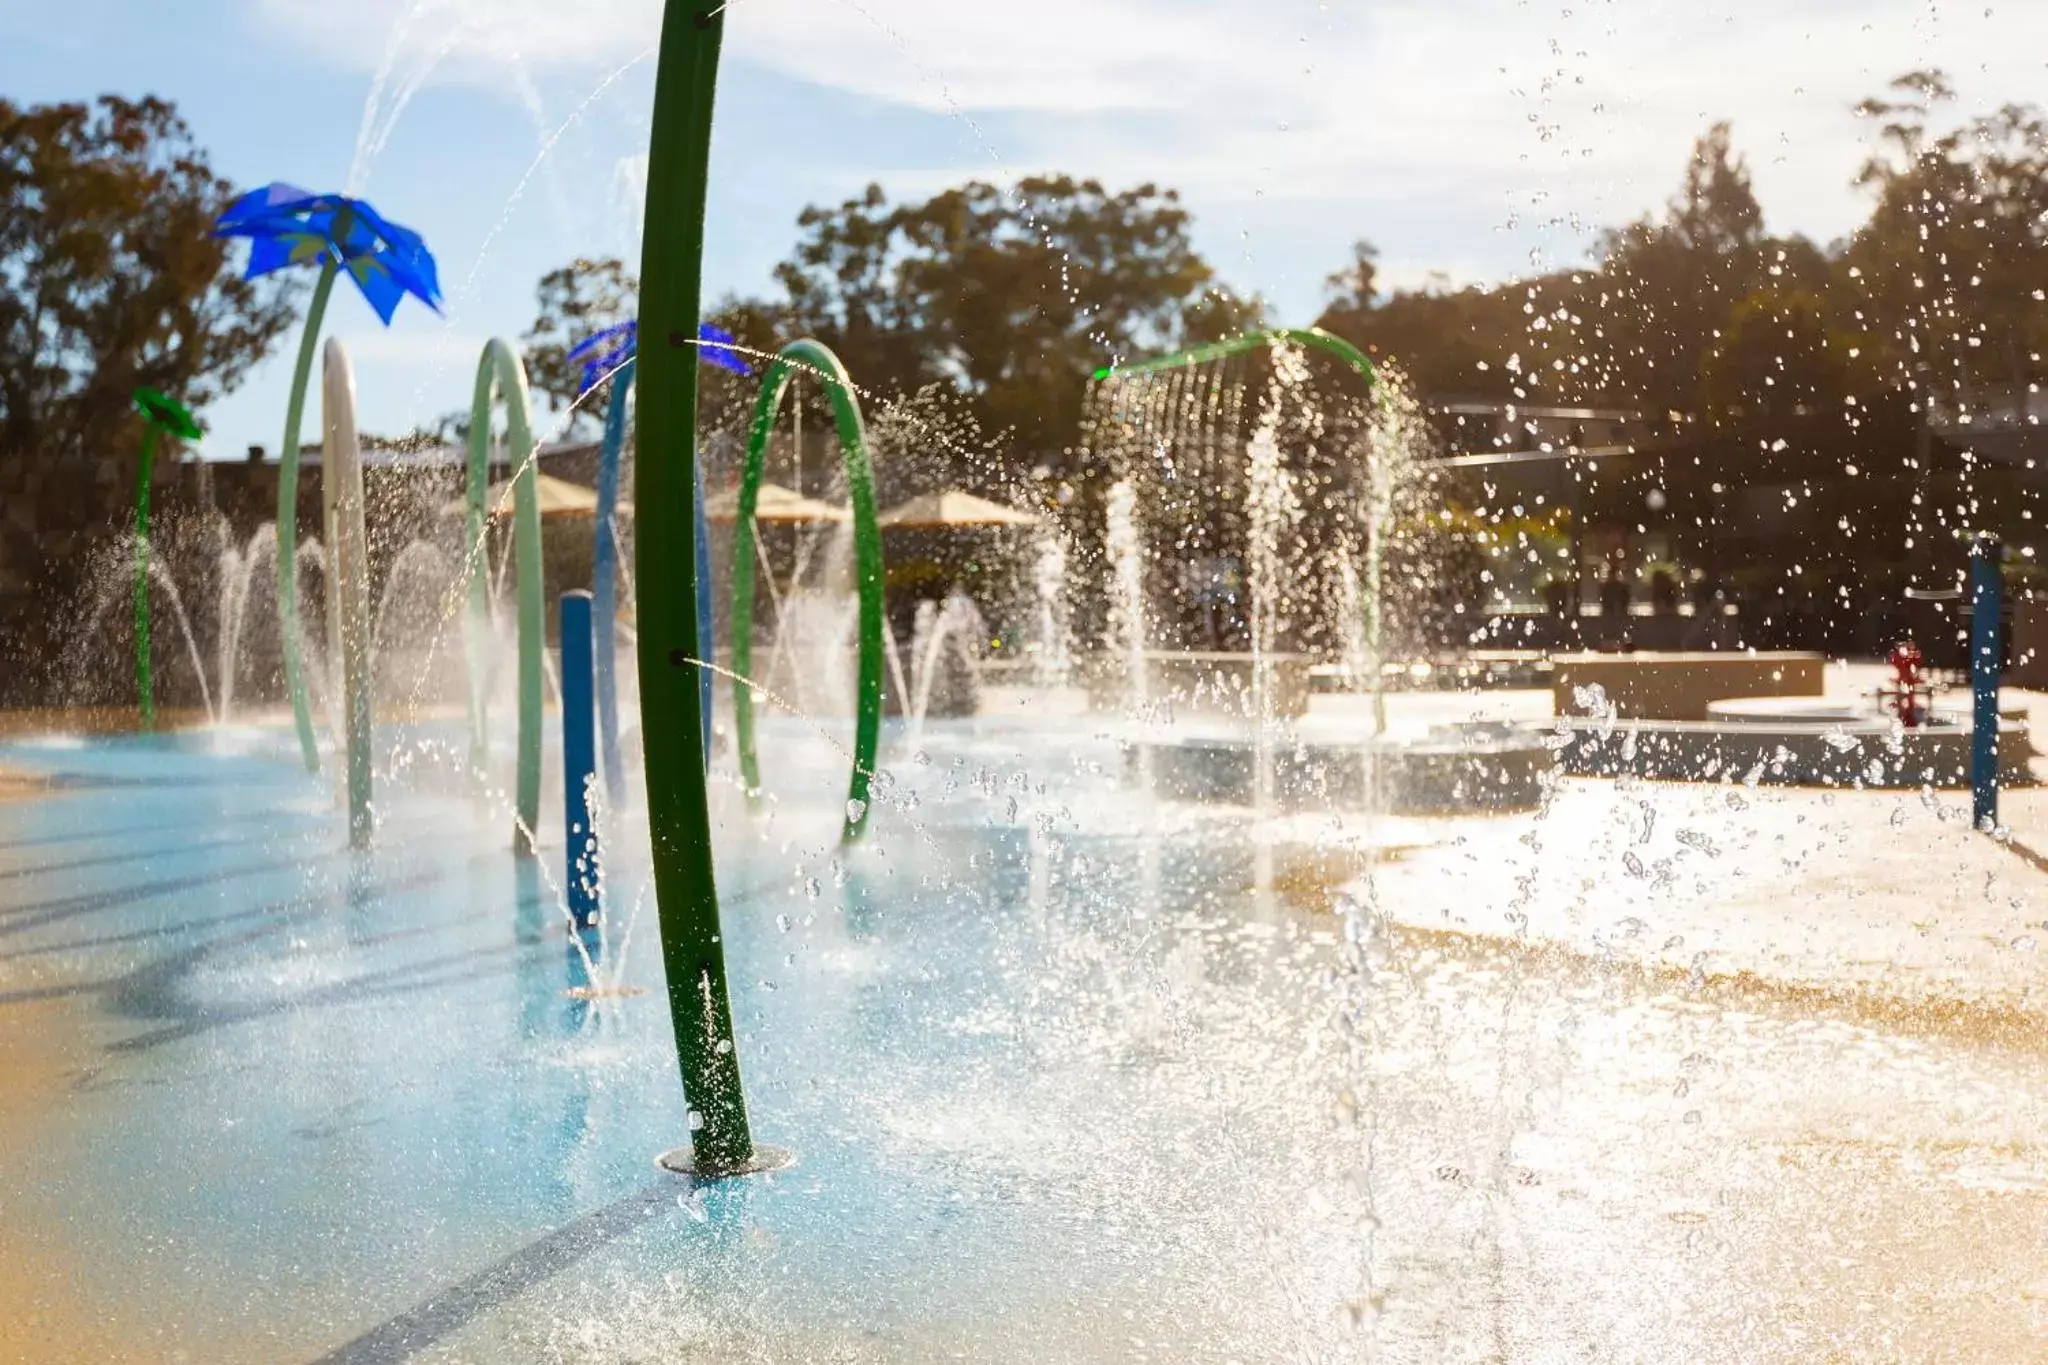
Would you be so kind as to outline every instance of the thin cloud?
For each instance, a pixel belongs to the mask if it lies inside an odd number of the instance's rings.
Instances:
[[[1945,19],[1920,0],[1750,0],[1718,6],[1637,0],[1045,0],[1028,10],[954,0],[732,0],[727,50],[739,62],[888,105],[961,118],[971,125],[960,164],[898,174],[926,182],[1061,166],[1120,181],[1147,179],[1178,186],[1199,206],[1276,200],[1358,214],[1362,230],[1384,209],[1411,223],[1435,214],[1507,233],[1518,267],[1571,254],[1595,227],[1636,217],[1670,194],[1690,142],[1712,119],[1732,118],[1775,229],[1832,237],[1852,226],[1862,208],[1849,182],[1867,144],[1850,106],[1906,68],[1942,64],[1956,74],[1967,109],[2028,97],[2048,35],[2048,6],[1962,7]],[[504,68],[580,78],[645,52],[657,37],[662,4],[646,0],[359,0],[345,11],[325,0],[255,0],[265,15],[331,58],[378,73],[389,90],[422,80],[503,84]]]

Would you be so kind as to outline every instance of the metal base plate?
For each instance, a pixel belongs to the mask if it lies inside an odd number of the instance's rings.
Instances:
[[[741,1176],[772,1173],[796,1166],[796,1154],[790,1149],[756,1144],[749,1160],[736,1166],[728,1166],[709,1171],[699,1170],[694,1148],[686,1146],[664,1153],[657,1158],[657,1165],[664,1170],[696,1180],[716,1180]]]

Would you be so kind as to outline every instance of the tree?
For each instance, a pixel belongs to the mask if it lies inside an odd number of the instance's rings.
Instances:
[[[1662,214],[1603,234],[1598,264],[1486,287],[1379,292],[1376,250],[1365,240],[1354,245],[1351,262],[1328,278],[1330,302],[1319,322],[1379,359],[1395,361],[1421,392],[1433,395],[1637,406],[1654,411],[1698,409],[1701,367],[1731,309],[1765,284],[1820,288],[1828,275],[1826,261],[1808,242],[1768,240],[1745,162],[1733,149],[1731,127],[1722,121],[1695,141],[1680,188]]]
[[[1604,235],[1601,266],[1576,314],[1598,320],[1580,339],[1591,362],[1591,386],[1615,399],[1654,411],[1696,409],[1702,364],[1731,309],[1770,279],[1762,215],[1745,162],[1733,152],[1730,124],[1719,121],[1695,142],[1679,196],[1668,205],[1661,221],[1646,219]]]
[[[1954,96],[1941,71],[1914,71],[1892,81],[1888,98],[1868,98],[1857,107],[1863,117],[1882,120],[1879,148],[1864,165],[1858,182],[1876,196],[1872,215],[1848,245],[1843,293],[1850,299],[1855,330],[1868,337],[1870,357],[1888,382],[1914,388],[1930,384],[1945,401],[1969,405],[1972,393],[1988,386],[2020,394],[2043,376],[2039,353],[2048,346],[2048,310],[2041,295],[2048,278],[2048,124],[2038,108],[2013,104],[1940,135],[1929,127],[1939,106]]]
[[[582,366],[569,364],[568,353],[576,344],[601,330],[638,317],[638,279],[621,260],[580,258],[545,274],[537,285],[538,316],[525,338],[525,358],[531,387],[560,409],[577,402],[583,379]],[[771,353],[780,345],[781,311],[764,302],[728,297],[706,319],[730,333],[745,353]],[[701,367],[700,410],[706,430],[724,430],[742,423],[755,395],[754,382],[718,366]],[[588,430],[604,421],[603,401],[584,401],[575,419]]]
[[[969,395],[987,432],[1008,434],[1016,454],[1049,456],[1073,445],[1089,374],[1108,362],[1132,359],[1182,343],[1193,328],[1214,329],[1221,319],[1255,316],[1251,304],[1213,292],[1213,273],[1189,240],[1190,217],[1174,192],[1149,184],[1113,193],[1097,181],[1034,175],[1007,189],[974,181],[919,203],[892,206],[877,185],[834,209],[809,208],[798,221],[806,234],[793,257],[777,269],[794,324],[835,348],[864,387],[907,393],[943,379]]]
[[[1702,363],[1700,391],[1702,409],[1716,421],[1756,424],[1815,414],[1854,416],[1853,406],[1844,401],[1853,396],[1847,357],[1849,347],[1828,328],[1822,299],[1806,290],[1766,288],[1752,293],[1732,308]]]
[[[579,258],[544,275],[537,285],[538,316],[525,338],[525,358],[530,386],[561,408],[574,404],[581,391],[583,370],[566,359],[570,349],[593,334],[637,317],[637,279],[618,258]]]
[[[1378,250],[1369,240],[1359,239],[1353,244],[1353,260],[1345,267],[1326,277],[1326,288],[1330,298],[1329,309],[1334,312],[1360,314],[1372,311],[1378,300],[1377,275]]]
[[[1351,267],[1328,278],[1334,297],[1316,324],[1360,346],[1376,363],[1394,362],[1419,392],[1437,397],[1510,398],[1519,378],[1508,362],[1522,366],[1528,320],[1522,309],[1528,287],[1403,290],[1381,299],[1377,292],[1370,255],[1358,254]]]
[[[1182,310],[1180,344],[1190,346],[1223,340],[1267,326],[1266,303],[1259,295],[1240,296],[1226,286],[1216,283],[1185,304]]]
[[[234,197],[231,185],[216,175],[172,104],[154,98],[132,101],[107,95],[95,103],[22,107],[0,99],[0,457],[73,461],[124,452],[133,446],[139,428],[129,396],[139,386],[156,387],[198,409],[231,390],[272,347],[294,314],[283,277],[248,283],[229,266],[230,245],[209,235],[215,217]]]

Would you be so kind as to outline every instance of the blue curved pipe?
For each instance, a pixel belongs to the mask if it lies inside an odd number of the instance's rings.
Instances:
[[[614,808],[624,803],[625,773],[620,751],[615,664],[615,642],[617,615],[617,511],[628,404],[635,367],[629,360],[613,377],[598,471],[592,586],[596,695],[603,772],[607,795]]]
[[[629,360],[613,375],[597,477],[592,586],[596,698],[603,771],[607,795],[615,809],[625,798],[625,770],[620,750],[615,658],[618,571],[617,516],[629,399],[635,374],[635,362]],[[715,657],[711,556],[702,472],[698,464],[694,493],[696,535],[698,637],[707,660]],[[709,669],[700,669],[701,714],[707,766],[712,732],[714,677]]]

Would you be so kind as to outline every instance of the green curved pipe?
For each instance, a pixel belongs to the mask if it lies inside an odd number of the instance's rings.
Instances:
[[[1097,371],[1092,378],[1101,383],[1128,376],[1155,374],[1185,366],[1194,366],[1280,344],[1295,344],[1324,351],[1346,364],[1366,381],[1373,397],[1384,406],[1387,398],[1377,370],[1367,356],[1351,343],[1318,327],[1262,330],[1188,349],[1129,366],[1110,366]],[[1374,492],[1366,570],[1371,589],[1366,595],[1364,628],[1368,650],[1377,668],[1383,633],[1380,591],[1386,510]],[[1375,734],[1385,734],[1387,720],[1383,690],[1376,676],[1373,687]]]
[[[701,275],[711,129],[725,6],[708,0],[666,0],[658,60],[646,190],[637,360],[636,569],[638,643],[647,809],[666,985],[681,1077],[691,1111],[691,1164],[698,1178],[742,1174],[762,1162],[751,1135],[733,1026],[718,903],[704,757],[694,498],[698,458],[697,425]]]
[[[842,363],[832,351],[816,340],[802,339],[784,348],[765,375],[752,420],[740,488],[734,548],[733,621],[733,697],[736,745],[745,788],[752,799],[760,787],[753,718],[751,674],[756,562],[754,520],[768,440],[794,371],[801,369],[820,377],[830,397],[854,520],[860,623],[855,749],[842,842],[858,841],[866,827],[882,712],[884,655],[884,569],[870,463],[858,401]]]
[[[518,701],[514,847],[521,855],[534,853],[540,799],[542,658],[545,625],[542,597],[542,548],[528,382],[519,353],[504,339],[493,339],[486,345],[478,365],[471,414],[468,460],[465,563],[470,580],[465,637],[469,686],[468,707],[472,775],[480,777],[487,767],[487,704],[484,661],[489,646],[487,557],[485,544],[490,437],[493,403],[501,397],[506,411],[507,443],[514,473],[514,552],[517,579]]]
[[[148,594],[150,494],[153,467],[160,435],[158,426],[151,421],[145,428],[134,505],[135,576],[134,587],[134,630],[136,675],[142,728],[147,731],[155,729],[155,711],[150,649],[150,624]]]
[[[276,529],[277,588],[284,673],[306,771],[317,774],[321,763],[304,681],[300,644],[300,623],[296,565],[300,438],[305,399],[318,338],[338,270],[330,252],[326,254],[308,311],[290,393],[280,456]]]

